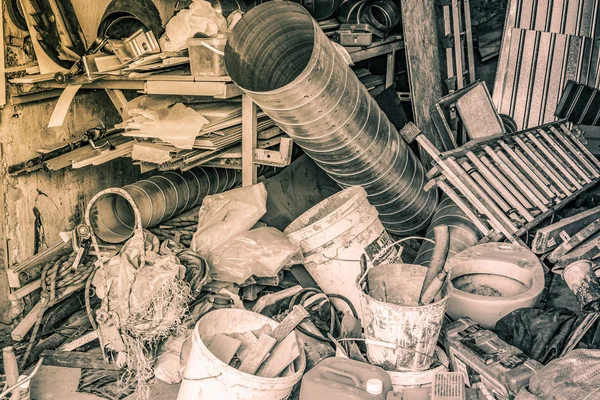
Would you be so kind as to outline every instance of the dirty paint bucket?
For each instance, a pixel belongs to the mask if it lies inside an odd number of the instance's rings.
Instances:
[[[562,275],[564,280],[575,295],[583,311],[588,312],[600,311],[600,282],[593,270],[593,263],[587,260],[579,260],[568,265],[564,270]]]
[[[360,272],[360,256],[366,254],[372,264],[376,264],[380,261],[394,256],[396,252],[391,239],[379,219],[377,210],[368,202],[366,190],[357,186],[348,188],[328,198],[307,211],[290,224],[285,231],[291,241],[300,245],[305,258],[304,266],[323,291],[344,296],[353,304],[360,316],[360,305],[359,294],[354,283]]]
[[[435,375],[439,373],[448,372],[450,362],[447,355],[440,347],[436,347],[435,354],[437,361],[432,367],[424,371],[387,371],[387,372],[391,379],[393,388],[395,393],[402,393],[404,389],[421,387],[429,385],[432,385]]]
[[[295,372],[287,376],[275,378],[266,378],[244,373],[224,363],[209,351],[204,342],[216,334],[242,332],[260,329],[267,324],[274,328],[278,325],[276,321],[254,312],[237,309],[220,309],[208,313],[197,322],[192,337],[192,349],[184,371],[183,378],[178,395],[177,400],[217,399],[222,400],[280,400],[288,398],[295,384],[299,382],[303,375],[306,364],[306,359],[303,350],[294,363]]]
[[[362,290],[360,279],[357,279],[356,286],[361,298],[362,324],[367,340],[382,342],[382,344],[367,343],[367,357],[371,363],[378,365],[389,371],[423,371],[428,369],[436,359],[435,354],[436,345],[441,328],[448,299],[448,279],[443,285],[441,291],[442,299],[425,306],[417,305],[422,285],[427,271],[426,267],[410,264],[386,264],[373,267],[367,273],[367,282],[368,294]]]

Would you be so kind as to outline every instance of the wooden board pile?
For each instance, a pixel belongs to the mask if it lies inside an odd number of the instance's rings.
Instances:
[[[294,361],[300,356],[301,350],[296,334],[294,330],[301,321],[308,316],[308,312],[301,306],[295,306],[288,316],[273,330],[268,324],[256,331],[236,332],[227,334],[223,333],[217,334],[205,341],[205,345],[218,359],[242,372],[268,378],[274,378],[282,375],[286,376],[295,372]]]

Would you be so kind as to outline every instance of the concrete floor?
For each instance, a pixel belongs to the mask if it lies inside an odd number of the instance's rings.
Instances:
[[[32,381],[31,388],[31,400],[104,400],[106,399],[89,394],[76,392],[81,371],[80,369],[49,366],[42,366]],[[156,383],[151,386],[150,400],[176,400],[179,389],[179,385],[169,385],[156,379]],[[125,400],[136,400],[137,396],[134,394],[125,398]]]

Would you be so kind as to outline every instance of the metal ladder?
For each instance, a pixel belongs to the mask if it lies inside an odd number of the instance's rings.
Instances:
[[[512,242],[520,242],[519,237],[600,180],[600,163],[581,143],[575,130],[571,131],[563,120],[519,132],[499,135],[472,141],[457,149],[441,153],[413,123],[406,124],[401,133],[407,142],[417,141],[420,145],[433,159],[434,167],[428,174],[430,181],[424,189],[429,190],[437,186],[455,202],[478,227],[485,237],[482,241],[496,241],[505,237]]]

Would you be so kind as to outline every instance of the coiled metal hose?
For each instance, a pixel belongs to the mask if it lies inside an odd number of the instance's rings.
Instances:
[[[142,228],[150,228],[200,204],[207,195],[223,192],[237,186],[241,180],[241,174],[238,170],[207,168],[196,168],[182,173],[168,172],[145,179],[119,189],[108,189],[97,194],[90,205],[90,223],[95,234],[101,239],[109,243],[120,243],[128,239],[134,232],[135,219],[133,210],[129,202],[121,193],[125,192],[130,195],[140,211]]]
[[[306,10],[298,4],[285,1],[277,1],[261,5],[249,11],[235,26],[229,37],[225,50],[226,67],[233,81],[309,155],[334,180],[342,187],[361,186],[367,191],[370,203],[377,208],[380,220],[389,232],[400,235],[407,235],[424,229],[432,216],[437,202],[437,191],[423,191],[426,180],[423,167],[363,85],[337,52],[329,40]]]

